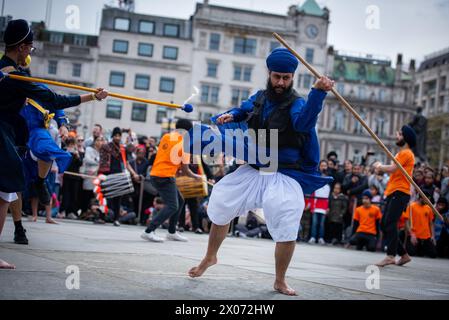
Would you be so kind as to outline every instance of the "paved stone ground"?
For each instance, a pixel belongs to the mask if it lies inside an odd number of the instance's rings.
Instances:
[[[380,289],[366,289],[366,279],[370,274],[365,272],[368,266],[382,259],[383,254],[363,252],[335,247],[298,243],[288,274],[288,283],[299,292],[297,297],[289,297],[275,293],[272,288],[274,277],[274,242],[262,239],[246,239],[230,237],[225,240],[219,255],[219,264],[213,267],[201,278],[192,279],[187,276],[188,269],[199,262],[205,252],[208,236],[185,233],[191,241],[185,243],[176,242],[152,243],[139,239],[143,227],[129,226],[95,225],[91,223],[74,221],[63,221],[58,225],[49,225],[40,220],[36,223],[24,222],[30,242],[28,246],[13,244],[13,222],[9,216],[0,240],[0,258],[17,265],[17,270],[0,270],[0,300],[9,299],[193,299],[197,300],[212,299],[304,299],[449,299],[449,260],[417,258],[404,267],[390,266],[380,270]],[[66,267],[74,264],[80,269],[80,289],[71,291],[66,288]],[[164,235],[166,230],[158,230],[158,234]]]

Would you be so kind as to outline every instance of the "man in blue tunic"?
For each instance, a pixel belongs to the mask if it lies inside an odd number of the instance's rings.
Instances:
[[[263,135],[258,134],[265,130],[265,137],[270,136],[269,131],[277,129],[278,135],[277,141],[266,140],[267,149],[278,148],[277,172],[263,172],[261,163],[247,163],[222,179],[214,186],[208,206],[208,215],[213,223],[209,237],[209,242],[206,254],[200,264],[189,271],[191,277],[200,277],[207,268],[217,263],[217,252],[229,229],[229,224],[235,217],[246,214],[250,209],[263,208],[269,232],[276,243],[275,256],[276,277],[273,288],[284,295],[296,295],[295,291],[286,284],[285,275],[294,251],[301,218],[304,207],[304,193],[310,193],[330,182],[333,178],[322,178],[317,170],[320,158],[318,139],[315,126],[327,91],[331,90],[335,82],[326,77],[322,77],[315,83],[308,96],[307,101],[297,95],[293,87],[294,73],[298,65],[298,60],[286,48],[277,48],[269,55],[266,62],[269,72],[269,77],[266,90],[260,91],[241,104],[240,108],[235,108],[213,119],[219,127],[234,122],[245,122],[250,129],[256,130],[256,145],[261,144]]]
[[[17,151],[16,146],[25,146],[28,140],[28,130],[24,118],[19,114],[28,97],[41,102],[50,108],[61,109],[72,107],[82,103],[107,98],[108,92],[100,88],[96,93],[70,96],[59,95],[48,89],[31,82],[15,80],[7,77],[3,77],[3,73],[9,73],[24,76],[28,76],[20,66],[25,65],[27,56],[33,51],[33,33],[27,21],[19,19],[9,21],[4,33],[5,53],[0,60],[0,113],[0,234],[3,227],[9,205],[18,198],[17,193],[25,190],[25,177],[21,158]],[[43,204],[49,204],[50,196],[44,184],[44,180],[51,166],[39,168],[39,176],[36,185],[40,199]],[[0,259],[0,268],[13,268],[14,266],[7,263]]]

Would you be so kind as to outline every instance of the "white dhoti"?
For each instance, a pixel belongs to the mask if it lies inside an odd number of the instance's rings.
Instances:
[[[238,216],[244,215],[250,210],[259,208],[263,209],[268,229],[274,241],[278,242],[295,241],[297,238],[301,219],[305,205],[304,197],[302,189],[299,183],[293,179],[285,175],[278,172],[272,173],[263,173],[255,169],[248,165],[243,165],[234,172],[226,176],[214,185],[210,198],[207,211],[209,217],[214,224],[219,225],[226,225],[233,219]]]
[[[13,202],[18,199],[17,193],[7,193],[0,191],[0,198],[6,202]]]

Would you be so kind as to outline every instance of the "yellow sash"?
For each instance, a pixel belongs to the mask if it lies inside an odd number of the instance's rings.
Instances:
[[[55,114],[53,113],[50,114],[48,110],[45,109],[35,101],[29,98],[27,98],[27,103],[31,105],[41,112],[43,114],[43,118],[44,126],[47,130],[49,128],[51,120],[53,119]]]

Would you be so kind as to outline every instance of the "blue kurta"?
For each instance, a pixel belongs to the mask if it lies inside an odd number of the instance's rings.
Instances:
[[[35,157],[43,161],[48,162],[56,161],[60,173],[63,173],[71,163],[72,158],[70,153],[63,150],[58,146],[47,129],[43,127],[43,115],[40,111],[30,104],[26,104],[22,109],[20,113],[22,117],[26,120],[29,132],[29,140],[27,145]]]
[[[310,138],[306,140],[302,150],[288,148],[278,149],[278,162],[295,164],[301,159],[301,170],[279,168],[278,171],[296,180],[301,186],[305,194],[310,194],[332,181],[332,177],[322,177],[318,170],[320,158],[320,150],[316,127],[318,116],[322,109],[323,103],[326,96],[326,92],[322,90],[312,88],[308,96],[307,101],[302,98],[297,98],[290,109],[290,114],[293,127],[295,131],[308,134]],[[212,132],[210,127],[202,125],[201,128],[195,127],[190,133],[190,152],[197,154],[201,152],[213,142],[221,144],[221,148],[227,156],[232,156],[238,159],[246,161],[250,159],[251,151],[249,150],[255,149],[255,144],[250,140],[246,140],[244,144],[245,151],[243,154],[236,152],[241,146],[241,140],[237,141],[224,131],[227,129],[241,129],[243,132],[249,129],[246,120],[250,112],[252,112],[254,107],[253,103],[261,92],[259,91],[241,104],[240,108],[234,108],[228,111],[234,118],[234,122],[218,125],[219,132]],[[274,109],[275,105],[266,98],[262,113],[265,120]],[[220,114],[210,119],[215,123]],[[256,165],[262,166],[257,158]],[[197,144],[199,138],[201,138],[201,144]],[[199,129],[201,129],[201,136],[199,136]],[[208,137],[203,134],[207,131]]]

